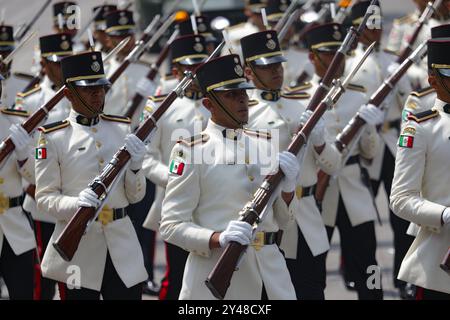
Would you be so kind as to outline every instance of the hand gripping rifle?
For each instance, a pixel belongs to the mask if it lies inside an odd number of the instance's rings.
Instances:
[[[299,129],[288,147],[287,151],[297,155],[306,144],[309,135],[325,111],[333,106],[344,92],[345,88],[359,69],[367,57],[373,49],[374,45],[371,45],[359,62],[345,79],[342,83],[339,79],[334,81],[334,85],[318,106],[310,118],[303,127]],[[205,284],[214,296],[219,299],[224,299],[232,278],[233,274],[240,259],[247,247],[242,245],[237,242],[232,241],[227,245],[213,269],[206,279]],[[276,174],[266,176],[263,182],[254,194],[252,200],[248,202],[240,212],[240,221],[244,221],[252,225],[261,221],[261,216],[270,199],[284,176],[280,169]]]
[[[415,30],[407,46],[400,55],[397,60],[398,63],[402,63],[414,50],[414,45],[420,33],[424,26],[435,12],[437,12],[438,7],[442,4],[442,0],[435,0],[433,4],[430,0],[427,5],[417,23],[416,29]]]
[[[36,127],[45,119],[48,114],[63,98],[66,85],[64,85],[54,94],[55,95],[31,115],[21,126],[29,133],[33,132]],[[133,59],[143,53],[144,48],[149,40],[150,36],[146,37],[144,36],[144,42],[142,39],[136,43],[136,46],[125,60],[118,68],[110,78],[109,81],[113,84],[117,79],[126,69]],[[7,156],[16,148],[10,137],[8,137],[0,143],[0,164],[4,161]],[[160,16],[156,16],[152,22],[146,30],[149,33],[156,23]],[[124,46],[122,42],[117,45],[120,46]]]
[[[179,34],[179,30],[175,30],[171,36],[162,49],[155,62],[152,64],[150,69],[146,76],[149,81],[153,81],[158,73],[160,67],[166,58],[169,52],[170,46],[173,41]],[[127,117],[132,118],[141,103],[146,97],[142,96],[140,93],[136,92],[133,98],[129,103],[126,110],[125,115]],[[153,93],[148,93],[151,94]]]
[[[368,103],[381,108],[383,102],[403,76],[408,70],[410,66],[419,61],[426,55],[426,42],[423,42],[416,50],[390,75],[370,98]],[[352,153],[348,149],[348,147],[362,131],[361,129],[366,123],[357,113],[350,121],[340,134],[336,138],[335,144],[338,150],[348,156]],[[322,171],[319,171],[316,193],[316,199],[319,203],[323,200],[327,186],[328,187],[330,176]],[[347,161],[343,161],[344,164]]]
[[[90,207],[80,207],[76,212],[58,238],[53,244],[54,247],[64,260],[71,261],[76,251],[88,224],[96,218],[104,204],[105,196],[112,192],[112,185],[124,171],[125,167],[130,159],[130,154],[123,146],[113,157],[106,167],[102,171],[89,185],[92,189],[102,201],[102,205],[97,209]],[[196,71],[185,71],[185,76],[178,85],[164,100],[159,107],[144,123],[142,123],[135,133],[137,137],[144,141],[157,126],[157,122],[178,96],[182,96],[184,89],[188,87],[194,79]],[[223,40],[222,42],[208,58],[205,63],[219,55],[225,43]]]

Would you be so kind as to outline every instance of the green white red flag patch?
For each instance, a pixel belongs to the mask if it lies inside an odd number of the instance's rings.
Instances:
[[[38,159],[46,159],[47,157],[47,153],[46,148],[39,147],[41,148],[36,148],[35,158]]]
[[[185,164],[185,163],[179,160],[175,159],[173,159],[170,164],[169,171],[170,169],[170,173],[176,174],[178,175],[182,175],[184,170]]]
[[[399,147],[408,148],[412,148],[414,143],[414,138],[413,136],[401,135],[399,139]]]

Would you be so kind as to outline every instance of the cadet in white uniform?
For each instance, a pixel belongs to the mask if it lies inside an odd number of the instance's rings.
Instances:
[[[229,242],[236,242],[248,246],[239,266],[239,271],[235,271],[225,299],[260,299],[264,290],[269,299],[295,299],[295,293],[283,256],[276,243],[279,229],[293,222],[293,214],[297,206],[297,200],[294,193],[299,167],[297,158],[289,152],[278,154],[281,169],[285,175],[280,187],[273,196],[273,204],[267,205],[267,214],[255,231],[256,240],[252,242],[252,226],[245,222],[238,220],[240,211],[250,199],[264,178],[263,168],[264,162],[255,153],[278,156],[271,147],[269,135],[241,128],[248,121],[248,97],[244,89],[250,88],[245,79],[243,70],[237,55],[227,55],[210,61],[199,68],[197,74],[198,81],[206,97],[203,102],[212,115],[205,130],[200,135],[187,139],[180,140],[173,149],[169,168],[169,179],[163,204],[160,231],[164,239],[190,252],[186,265],[180,299],[215,299],[204,282],[224,249]],[[272,166],[267,162],[268,172]]]
[[[329,248],[329,243],[326,230],[319,210],[314,199],[314,194],[318,167],[330,174],[335,174],[340,167],[341,155],[336,149],[325,143],[325,133],[323,120],[314,129],[310,138],[311,144],[307,145],[304,156],[299,157],[299,162],[303,160],[302,170],[297,185],[297,196],[300,202],[299,208],[295,213],[296,223],[284,231],[281,246],[285,254],[287,264],[296,293],[297,299],[308,300],[323,300],[326,283],[326,253]],[[286,94],[281,92],[283,81],[283,70],[282,62],[286,61],[281,52],[276,31],[263,31],[245,37],[241,39],[246,74],[256,87],[253,93],[249,108],[249,120],[248,127],[256,129],[269,129],[273,132],[277,132],[278,140],[272,137],[273,143],[279,144],[280,150],[286,150],[299,126],[309,118],[310,112],[305,112],[306,108],[304,102],[309,99],[309,94]]]
[[[130,119],[121,117],[103,115],[105,88],[109,83],[105,77],[100,52],[91,52],[67,57],[61,61],[63,78],[67,87],[64,92],[73,106],[68,119],[41,127],[41,133],[36,151],[37,158],[35,167],[36,177],[36,201],[39,210],[49,213],[57,220],[51,243],[55,241],[79,207],[99,207],[100,201],[92,190],[86,187],[101,171],[121,146],[125,145],[131,156],[130,164],[125,173],[109,196],[105,207],[83,236],[73,259],[69,262],[62,259],[53,246],[48,246],[42,262],[43,276],[66,283],[66,299],[99,299],[101,293],[103,299],[141,299],[142,283],[147,277],[139,242],[126,208],[131,203],[136,203],[143,198],[145,190],[145,179],[141,167],[145,152],[145,144],[130,132]],[[78,266],[79,276],[76,282],[70,277],[74,272],[70,266]]]
[[[161,217],[161,207],[164,196],[169,174],[168,167],[172,149],[179,138],[186,138],[198,134],[205,128],[210,115],[209,111],[202,105],[203,94],[198,86],[194,83],[184,91],[184,97],[176,99],[158,122],[158,127],[152,135],[148,148],[148,152],[143,166],[143,170],[147,178],[157,186],[156,198],[144,223],[145,227],[155,231],[158,230]],[[185,70],[193,70],[208,57],[206,50],[205,38],[200,35],[187,35],[175,39],[170,48],[171,52],[172,62],[178,80],[183,79]],[[181,288],[184,268],[187,256],[187,252],[175,245],[166,242],[166,256],[167,264],[165,277],[162,282],[162,289],[160,293],[160,299],[177,299]],[[165,96],[151,97],[144,112],[144,119],[151,115]]]
[[[449,143],[450,129],[449,105],[450,101],[450,43],[447,38],[438,38],[428,41],[428,53],[429,79],[430,85],[436,90],[437,96],[434,106],[431,110],[409,116],[400,136],[396,162],[395,172],[390,201],[392,210],[401,217],[419,225],[420,229],[412,245],[409,249],[402,263],[399,274],[399,279],[410,282],[419,287],[417,291],[417,299],[450,299],[450,276],[438,266],[449,248],[450,238],[450,199],[446,189],[450,176],[445,164],[450,154],[445,145]]]
[[[15,108],[25,110],[32,114],[51,99],[63,84],[63,80],[61,70],[61,59],[73,54],[70,34],[63,33],[39,37],[42,68],[45,70],[45,75],[40,85],[27,92],[19,93],[16,100]],[[49,214],[43,211],[37,210],[34,194],[35,185],[34,176],[34,165],[33,167],[33,178],[31,182],[27,187],[23,207],[28,212],[32,215],[35,225],[35,229],[40,257],[42,258],[54,229],[55,218]],[[55,293],[55,281],[49,279],[43,278],[39,275],[39,279],[35,279],[35,299],[40,300],[52,300]],[[68,100],[64,97],[48,114],[43,124],[48,124],[63,120],[67,118],[71,108]],[[34,143],[33,148],[30,148],[30,156],[34,156],[35,152],[35,146],[38,142],[38,136],[37,132],[34,136]]]
[[[29,114],[25,111],[18,111],[4,108],[0,110],[0,136],[2,140],[10,136],[15,146],[14,152],[2,162],[0,172],[0,273],[8,290],[10,299],[33,300],[33,255],[36,244],[31,222],[21,208],[22,198],[22,178],[31,178],[31,169],[33,162],[28,153],[32,140],[24,129],[19,125]],[[5,79],[0,74],[0,83]],[[0,95],[2,90],[0,85]]]
[[[358,112],[370,124],[364,129],[361,137],[352,150],[350,157],[344,156],[344,160],[347,159],[340,172],[331,178],[322,203],[322,216],[327,227],[328,235],[331,240],[335,225],[339,228],[342,252],[346,265],[353,278],[359,299],[382,299],[382,289],[368,289],[366,285],[368,267],[378,265],[375,257],[376,245],[374,222],[377,215],[373,199],[368,188],[370,182],[367,175],[362,181],[363,169],[360,164],[361,158],[372,159],[378,151],[379,138],[374,125],[378,121],[382,122],[383,114],[376,107],[364,105],[367,101],[364,88],[356,85],[350,85],[333,109],[324,113],[324,118],[328,137],[336,137],[343,129],[351,118]],[[311,29],[306,35],[306,40],[310,49],[310,58],[315,67],[316,72],[311,81],[312,86],[307,92],[313,95],[332,60],[336,51],[342,43],[344,36],[343,26],[336,24],[326,24]],[[337,71],[335,78],[342,76],[346,65],[342,65]]]

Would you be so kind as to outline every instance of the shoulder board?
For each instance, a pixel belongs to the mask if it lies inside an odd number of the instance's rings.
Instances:
[[[38,130],[44,133],[48,133],[64,128],[69,126],[70,124],[70,122],[66,120],[62,120],[64,121],[60,121],[52,123],[39,127]]]
[[[255,137],[260,138],[271,139],[271,134],[268,132],[259,131],[259,130],[244,129],[244,132],[249,135],[253,136],[257,136]]]
[[[21,78],[27,80],[31,80],[35,77],[33,75],[21,72],[15,72],[13,73],[17,78]]]
[[[169,94],[163,94],[165,95],[149,96],[148,99],[154,102],[160,102],[164,100],[168,95]]]
[[[415,114],[411,114],[408,116],[408,120],[414,121],[418,123],[420,123],[433,118],[437,117],[439,114],[439,112],[437,110],[431,109],[429,110]]]
[[[415,20],[413,14],[408,14],[408,15],[395,19],[394,20],[395,23],[400,24],[413,23]]]
[[[196,135],[189,138],[183,139],[178,140],[177,143],[178,143],[191,147],[201,142],[203,143],[208,141],[209,139],[209,135],[205,133],[201,133],[203,134]]]
[[[250,101],[249,99],[248,106],[248,107],[252,107],[258,105],[259,103],[259,101],[255,99],[251,99]]]
[[[365,93],[367,92],[367,90],[364,86],[353,84],[349,83],[351,84],[348,84],[347,89],[354,90],[352,91],[357,91]]]
[[[435,92],[434,88],[430,87],[427,87],[420,90],[411,92],[411,95],[418,97],[422,97],[432,93]]]
[[[245,26],[245,22],[241,22],[241,23],[236,24],[228,27],[227,30],[232,30],[243,26],[244,24]]]
[[[389,48],[384,48],[383,50],[385,53],[397,56],[400,56],[400,53],[396,51],[388,49]]]
[[[297,86],[292,86],[286,87],[284,91],[289,92],[303,91],[312,87],[312,84],[310,82],[306,82]]]
[[[103,114],[99,116],[101,117],[101,118],[108,121],[112,121],[124,123],[131,123],[131,119],[127,117],[124,116],[114,115]]]
[[[310,94],[303,92],[292,92],[288,93],[283,93],[281,96],[284,98],[289,99],[293,99],[297,100],[302,99],[308,99],[312,96]]]
[[[29,91],[17,93],[17,96],[23,98],[40,91],[41,89],[41,88],[38,84],[37,86],[30,90]]]
[[[3,108],[5,109],[1,109],[0,112],[7,115],[11,115],[18,116],[27,117],[29,116],[29,112],[25,110],[20,110],[9,108]]]

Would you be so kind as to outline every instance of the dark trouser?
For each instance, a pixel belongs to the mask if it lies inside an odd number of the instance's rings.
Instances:
[[[297,299],[302,300],[325,300],[324,292],[326,285],[326,258],[327,252],[314,257],[301,231],[297,226],[298,231],[297,252],[297,259],[286,259],[287,266],[296,292]]]
[[[416,294],[416,300],[450,300],[450,294],[445,293],[427,289],[419,287],[417,287]]]
[[[139,283],[129,288],[127,288],[119,276],[112,262],[109,252],[107,254],[101,290],[100,292],[93,290],[84,288],[76,289],[77,288],[71,289],[66,285],[65,295],[66,293],[66,300],[99,300],[101,295],[104,300],[141,300],[142,296],[142,283]]]
[[[15,255],[7,239],[3,235],[3,244],[1,249],[0,262],[0,274],[1,274],[9,293],[9,298],[12,300],[33,300],[33,254],[34,250],[30,250],[19,255]]]
[[[187,258],[189,253],[175,245],[165,242],[166,250],[166,260],[167,264],[166,268],[166,272],[162,281],[161,286],[159,297],[160,300],[178,300],[182,285],[184,270]]]
[[[144,228],[142,225],[147,215],[154,200],[155,194],[155,186],[152,182],[147,179],[146,182],[146,192],[143,200],[138,203],[129,205],[127,210],[135,228],[143,253],[145,267],[149,276],[149,280],[153,280],[154,274],[153,270],[154,266],[155,242],[156,234],[154,231]]]
[[[368,289],[368,278],[373,274],[368,268],[371,266],[377,266],[376,255],[376,240],[374,222],[367,222],[353,227],[350,221],[344,204],[340,195],[339,200],[336,222],[340,235],[342,252],[345,262],[345,266],[355,283],[355,288],[358,294],[358,299],[363,300],[374,300],[383,298],[383,292],[381,288]],[[330,242],[334,231],[333,227],[327,227],[327,231]],[[369,283],[371,283],[370,278]],[[381,286],[381,278],[380,283]]]
[[[394,286],[398,288],[407,285],[404,281],[397,279],[398,274],[402,261],[415,238],[405,233],[409,226],[409,222],[399,217],[390,210],[390,223],[393,231],[394,249],[394,261],[393,280]],[[395,159],[388,147],[385,147],[383,163],[379,181],[372,180],[372,184],[374,192],[377,193],[381,183],[383,183],[389,200],[391,192],[392,182],[394,174],[395,164]]]
[[[35,270],[34,279],[34,300],[53,300],[55,293],[55,286],[58,282],[44,277],[42,276],[38,259],[36,257],[36,252],[34,252],[34,266]],[[52,234],[54,230],[54,224],[40,221],[34,221],[34,228],[41,262],[44,254]]]

